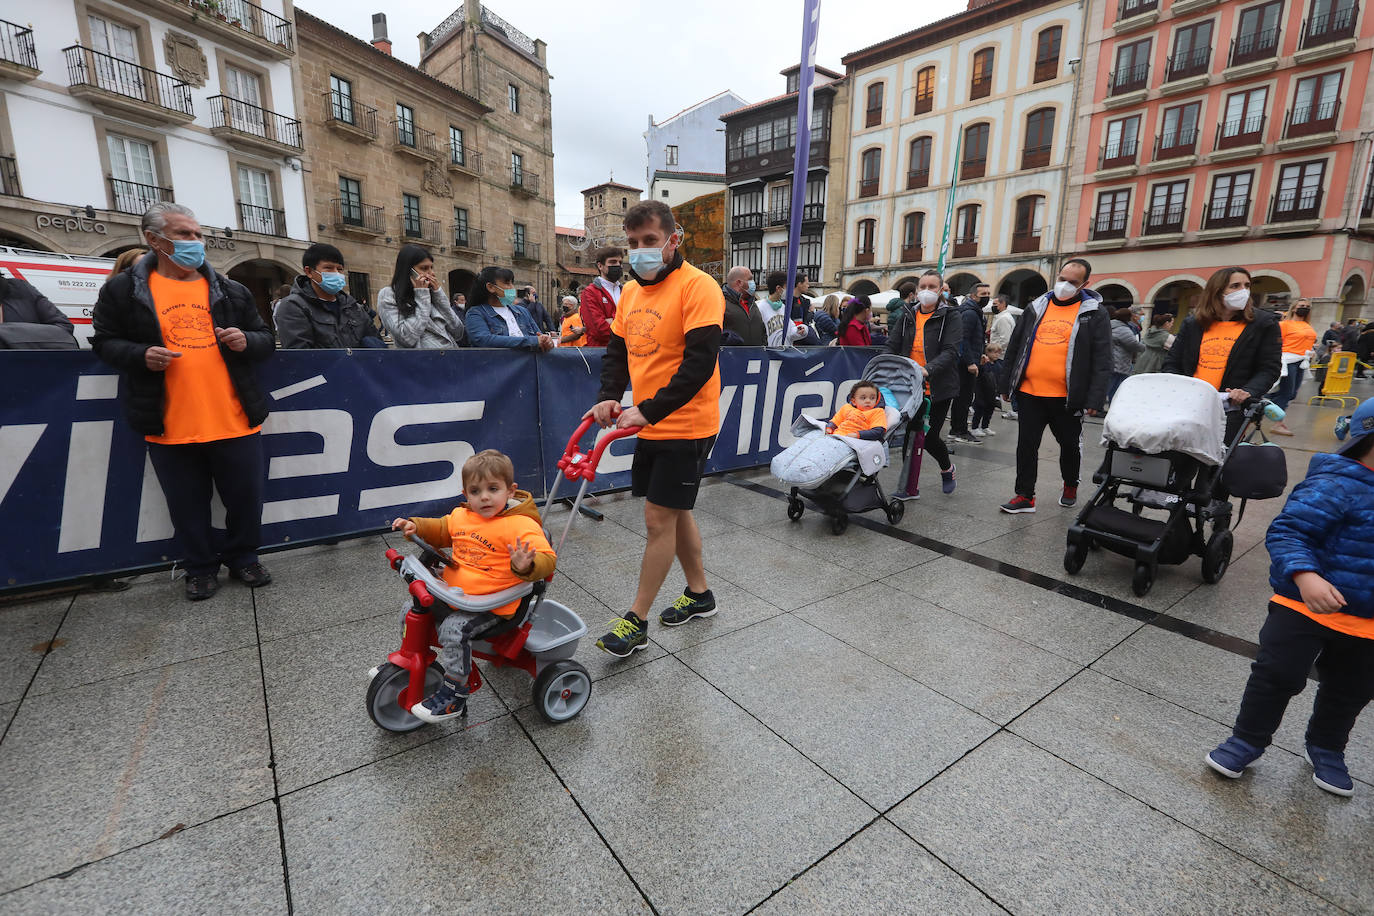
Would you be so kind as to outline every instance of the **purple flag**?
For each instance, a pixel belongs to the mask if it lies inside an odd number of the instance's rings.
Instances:
[[[796,139],[788,247],[785,315],[791,321],[791,306],[795,292],[794,285],[799,259],[799,243],[809,167],[811,121],[820,6],[820,0],[803,0],[804,16],[802,36],[801,65],[799,77]],[[789,336],[784,332],[784,342]]]

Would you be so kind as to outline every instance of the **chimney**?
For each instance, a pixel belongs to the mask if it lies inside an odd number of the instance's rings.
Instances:
[[[372,23],[374,36],[370,44],[387,55],[392,55],[392,44],[388,37],[386,13],[377,13],[372,15]]]

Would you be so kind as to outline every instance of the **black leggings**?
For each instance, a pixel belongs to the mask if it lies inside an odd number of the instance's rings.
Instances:
[[[918,493],[923,453],[927,452],[934,457],[942,471],[949,471],[952,467],[947,447],[939,435],[953,400],[952,398],[932,404],[927,400],[910,425],[912,431],[909,438],[910,455],[907,467],[905,487],[908,493]],[[929,407],[930,430],[924,434],[921,432],[927,404]]]

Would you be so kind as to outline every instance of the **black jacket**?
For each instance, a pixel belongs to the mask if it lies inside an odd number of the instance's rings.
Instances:
[[[938,402],[955,397],[959,393],[960,381],[959,350],[963,332],[963,324],[957,310],[943,301],[925,322],[923,347],[926,358],[925,373],[932,402]],[[889,316],[889,333],[887,345],[889,352],[908,358],[913,348],[915,331],[914,306],[903,301],[895,305]]]
[[[142,435],[161,435],[164,430],[165,375],[146,368],[145,353],[149,347],[165,345],[147,277],[157,264],[157,255],[150,252],[130,269],[108,280],[100,291],[94,311],[92,346],[99,358],[127,376],[126,416],[134,430]],[[233,385],[250,423],[255,426],[265,421],[269,411],[267,400],[259,387],[254,366],[275,352],[274,334],[264,324],[251,293],[242,284],[221,275],[205,263],[199,271],[209,282],[210,312],[216,327],[236,327],[244,332],[248,345],[240,353],[218,346]]]
[[[282,349],[339,349],[383,346],[378,329],[365,309],[345,291],[341,291],[333,302],[326,302],[318,297],[310,280],[304,276],[298,276],[293,283],[292,291],[279,301],[273,313]],[[372,339],[367,343],[363,342],[366,337]]]
[[[1263,397],[1281,376],[1281,334],[1278,320],[1274,313],[1264,309],[1254,309],[1254,319],[1247,323],[1232,347],[1220,384],[1220,390],[1240,388],[1257,397]],[[1196,373],[1203,332],[1201,325],[1191,315],[1185,318],[1165,361],[1164,372],[1192,376]]]
[[[1077,320],[1073,331],[1066,366],[1067,408],[1071,413],[1089,409],[1100,411],[1103,407],[1113,368],[1110,319],[1098,294],[1086,287],[1082,292]],[[1021,384],[1039,324],[1049,304],[1049,294],[1045,294],[1033,302],[1018,318],[1003,358],[1008,373],[1003,392],[1016,392]]]
[[[4,323],[25,323],[53,325],[64,328],[69,335],[73,333],[72,323],[38,290],[26,281],[13,278],[0,278],[0,305],[3,309],[0,318]]]
[[[761,313],[756,305],[751,300],[747,309],[741,303],[741,295],[727,285],[723,287],[725,302],[723,328],[723,340],[730,342],[725,345],[763,347],[767,342],[767,336]],[[729,336],[733,334],[738,342]]]
[[[986,331],[981,310],[976,301],[971,298],[966,297],[957,308],[962,324],[962,336],[959,359],[962,367],[979,365],[984,351]]]
[[[516,300],[516,304],[522,305],[530,314],[541,333],[551,333],[559,328],[560,324],[552,321],[542,303],[535,299],[526,299],[522,298]]]

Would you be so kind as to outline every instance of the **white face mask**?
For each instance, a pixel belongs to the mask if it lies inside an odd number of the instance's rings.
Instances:
[[[1061,280],[1056,283],[1053,291],[1054,297],[1060,301],[1067,301],[1074,297],[1078,291],[1078,287],[1066,280]]]
[[[1249,304],[1250,298],[1250,294],[1249,290],[1241,289],[1228,292],[1223,296],[1223,303],[1228,310],[1237,311],[1244,309]]]
[[[918,302],[924,306],[929,306],[935,304],[939,298],[939,294],[935,291],[927,289],[918,290],[917,296]]]

